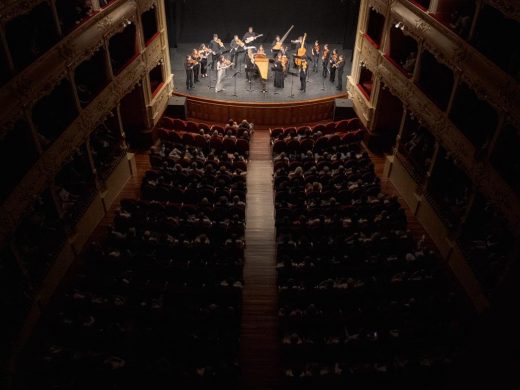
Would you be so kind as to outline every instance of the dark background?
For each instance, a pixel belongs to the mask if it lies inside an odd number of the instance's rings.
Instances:
[[[293,23],[295,27],[287,38],[286,43],[307,31],[308,43],[317,39],[323,43],[340,44],[345,48],[353,48],[359,5],[359,0],[258,0],[254,1],[238,0],[166,0],[170,45],[175,48],[178,43],[209,42],[212,38],[213,33],[217,33],[227,44],[232,38],[234,34],[238,34],[240,38],[246,32],[249,25],[253,26],[256,33],[263,33],[266,42],[272,42],[276,34],[283,35]]]

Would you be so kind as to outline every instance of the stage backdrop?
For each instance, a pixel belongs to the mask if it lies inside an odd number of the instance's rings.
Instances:
[[[207,42],[212,38],[213,32],[219,34],[227,45],[235,33],[241,37],[247,30],[248,25],[252,25],[257,33],[263,33],[266,42],[272,42],[276,34],[283,35],[292,24],[294,27],[287,39],[288,44],[299,35],[307,32],[309,43],[318,38],[322,43],[327,42],[349,46],[352,40],[350,36],[356,29],[359,0],[259,0],[255,1],[245,0],[166,0],[169,11],[170,37],[176,43]],[[171,27],[175,22],[176,26]]]

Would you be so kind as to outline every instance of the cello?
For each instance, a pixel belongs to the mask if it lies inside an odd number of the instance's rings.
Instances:
[[[302,41],[301,46],[297,51],[297,56],[294,61],[297,66],[300,66],[302,63],[303,58],[306,54],[305,41],[306,37],[306,33],[305,33]]]

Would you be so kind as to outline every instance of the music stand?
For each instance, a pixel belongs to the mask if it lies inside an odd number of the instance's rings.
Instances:
[[[239,71],[238,71],[231,77],[234,78],[234,93],[235,94],[231,95],[237,97],[238,96],[237,93],[237,78],[236,76],[241,72]]]
[[[210,89],[215,87],[211,85],[212,83],[212,75],[213,69],[212,71],[211,66],[208,71],[209,75],[209,81],[208,88]]]
[[[293,73],[289,73],[291,74],[291,93],[289,97],[292,98],[294,98],[293,88],[294,80],[294,75]]]

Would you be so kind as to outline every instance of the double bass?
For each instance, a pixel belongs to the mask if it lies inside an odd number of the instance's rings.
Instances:
[[[302,63],[303,57],[305,57],[306,53],[305,43],[306,37],[306,33],[305,33],[302,41],[301,46],[297,51],[297,56],[294,61],[297,66],[300,66]]]

